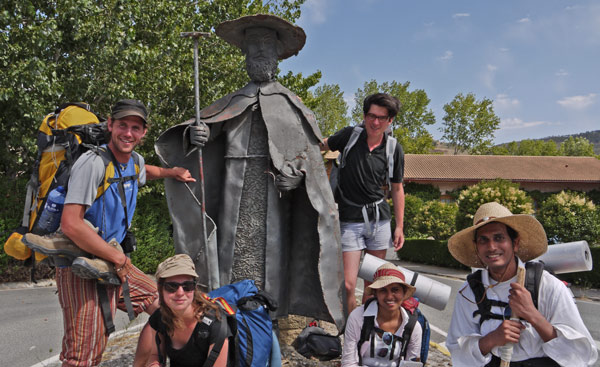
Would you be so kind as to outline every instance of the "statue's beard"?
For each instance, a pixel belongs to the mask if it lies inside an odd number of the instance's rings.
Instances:
[[[246,69],[249,76],[252,81],[260,82],[273,80],[275,77],[278,64],[276,59],[272,59],[256,61],[246,59]]]

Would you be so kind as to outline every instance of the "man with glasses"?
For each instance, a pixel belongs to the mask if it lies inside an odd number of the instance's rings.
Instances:
[[[400,108],[400,103],[397,98],[383,93],[376,93],[367,97],[363,104],[364,119],[361,132],[351,149],[345,149],[357,127],[346,127],[323,141],[321,150],[337,150],[342,152],[343,163],[340,168],[337,186],[334,193],[339,209],[347,306],[350,313],[356,306],[355,290],[360,260],[363,251],[383,259],[388,249],[393,244],[395,250],[401,249],[404,242],[403,226],[404,206],[404,192],[402,183],[404,170],[404,155],[401,145],[389,136],[389,129]],[[391,226],[391,211],[386,199],[384,184],[391,182],[391,194],[396,225],[392,237]],[[394,154],[388,155],[388,144],[395,144],[392,148]],[[391,172],[388,166],[393,161]],[[365,290],[369,283],[365,281]]]

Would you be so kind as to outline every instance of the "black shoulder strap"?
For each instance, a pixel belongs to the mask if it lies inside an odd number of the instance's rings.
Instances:
[[[493,306],[507,307],[507,303],[501,301],[488,299],[485,293],[485,289],[481,280],[482,274],[482,270],[477,270],[476,272],[472,273],[467,276],[467,281],[475,297],[474,301],[479,308],[473,312],[473,317],[480,315],[479,323],[480,325],[485,321],[489,319],[494,319],[503,320],[505,316],[492,313],[490,308]]]
[[[360,337],[357,346],[359,361],[359,365],[362,365],[362,356],[360,352],[362,345],[369,339],[372,332],[374,328],[374,322],[375,316],[364,316],[363,319],[363,324],[361,330]],[[363,306],[365,312],[368,307],[372,302],[376,300],[375,298],[370,298]]]
[[[402,336],[402,345],[400,355],[401,359],[406,357],[408,345],[410,341],[413,330],[415,325],[418,320],[418,313],[416,309],[412,314],[407,310],[409,317],[408,321],[403,331]]]
[[[535,307],[538,308],[538,303],[539,287],[542,275],[544,268],[544,263],[540,261],[530,261],[525,264],[526,268],[526,272],[525,287],[530,293]]]
[[[227,337],[227,329],[228,327],[226,319],[221,319],[219,323],[218,329],[213,329],[211,326],[211,332],[216,332],[216,336],[215,340],[216,340],[209,354],[208,355],[203,367],[212,367],[217,359],[220,353],[223,346],[224,342]],[[223,317],[226,318],[225,314]],[[197,338],[197,340],[201,338]]]

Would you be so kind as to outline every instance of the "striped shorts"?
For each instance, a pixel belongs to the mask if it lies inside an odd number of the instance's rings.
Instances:
[[[63,313],[64,333],[60,358],[63,362],[63,366],[97,366],[100,362],[108,340],[100,307],[95,280],[83,279],[73,274],[70,267],[56,268],[56,281],[59,300]],[[132,267],[128,278],[133,309],[136,316],[144,311],[158,297],[157,288],[155,282],[136,267]],[[106,286],[112,314],[116,314],[116,308],[126,312],[126,307],[121,292],[121,287]]]

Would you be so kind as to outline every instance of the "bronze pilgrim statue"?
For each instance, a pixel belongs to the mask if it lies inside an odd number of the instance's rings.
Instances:
[[[206,213],[216,224],[219,284],[223,285],[245,279],[254,279],[258,287],[273,295],[279,303],[276,317],[294,314],[335,322],[339,329],[344,324],[343,275],[338,215],[319,148],[322,137],[313,113],[301,102],[300,98],[275,80],[278,61],[297,54],[304,45],[306,37],[303,29],[275,16],[259,14],[221,23],[216,28],[216,34],[227,42],[240,48],[246,57],[246,68],[251,80],[246,86],[218,100],[200,111],[200,120],[208,126],[208,131],[190,121],[170,128],[161,135],[155,146],[164,166],[184,166],[198,178],[199,166],[194,144],[202,145]],[[206,269],[204,262],[213,260],[207,256],[198,224],[202,217],[200,205],[194,197],[200,194],[200,180],[186,188],[172,179],[165,183],[170,213],[173,221],[176,252],[189,254],[196,262],[196,269]],[[215,225],[207,219],[209,235]],[[200,281],[206,280],[207,274],[199,274]]]

